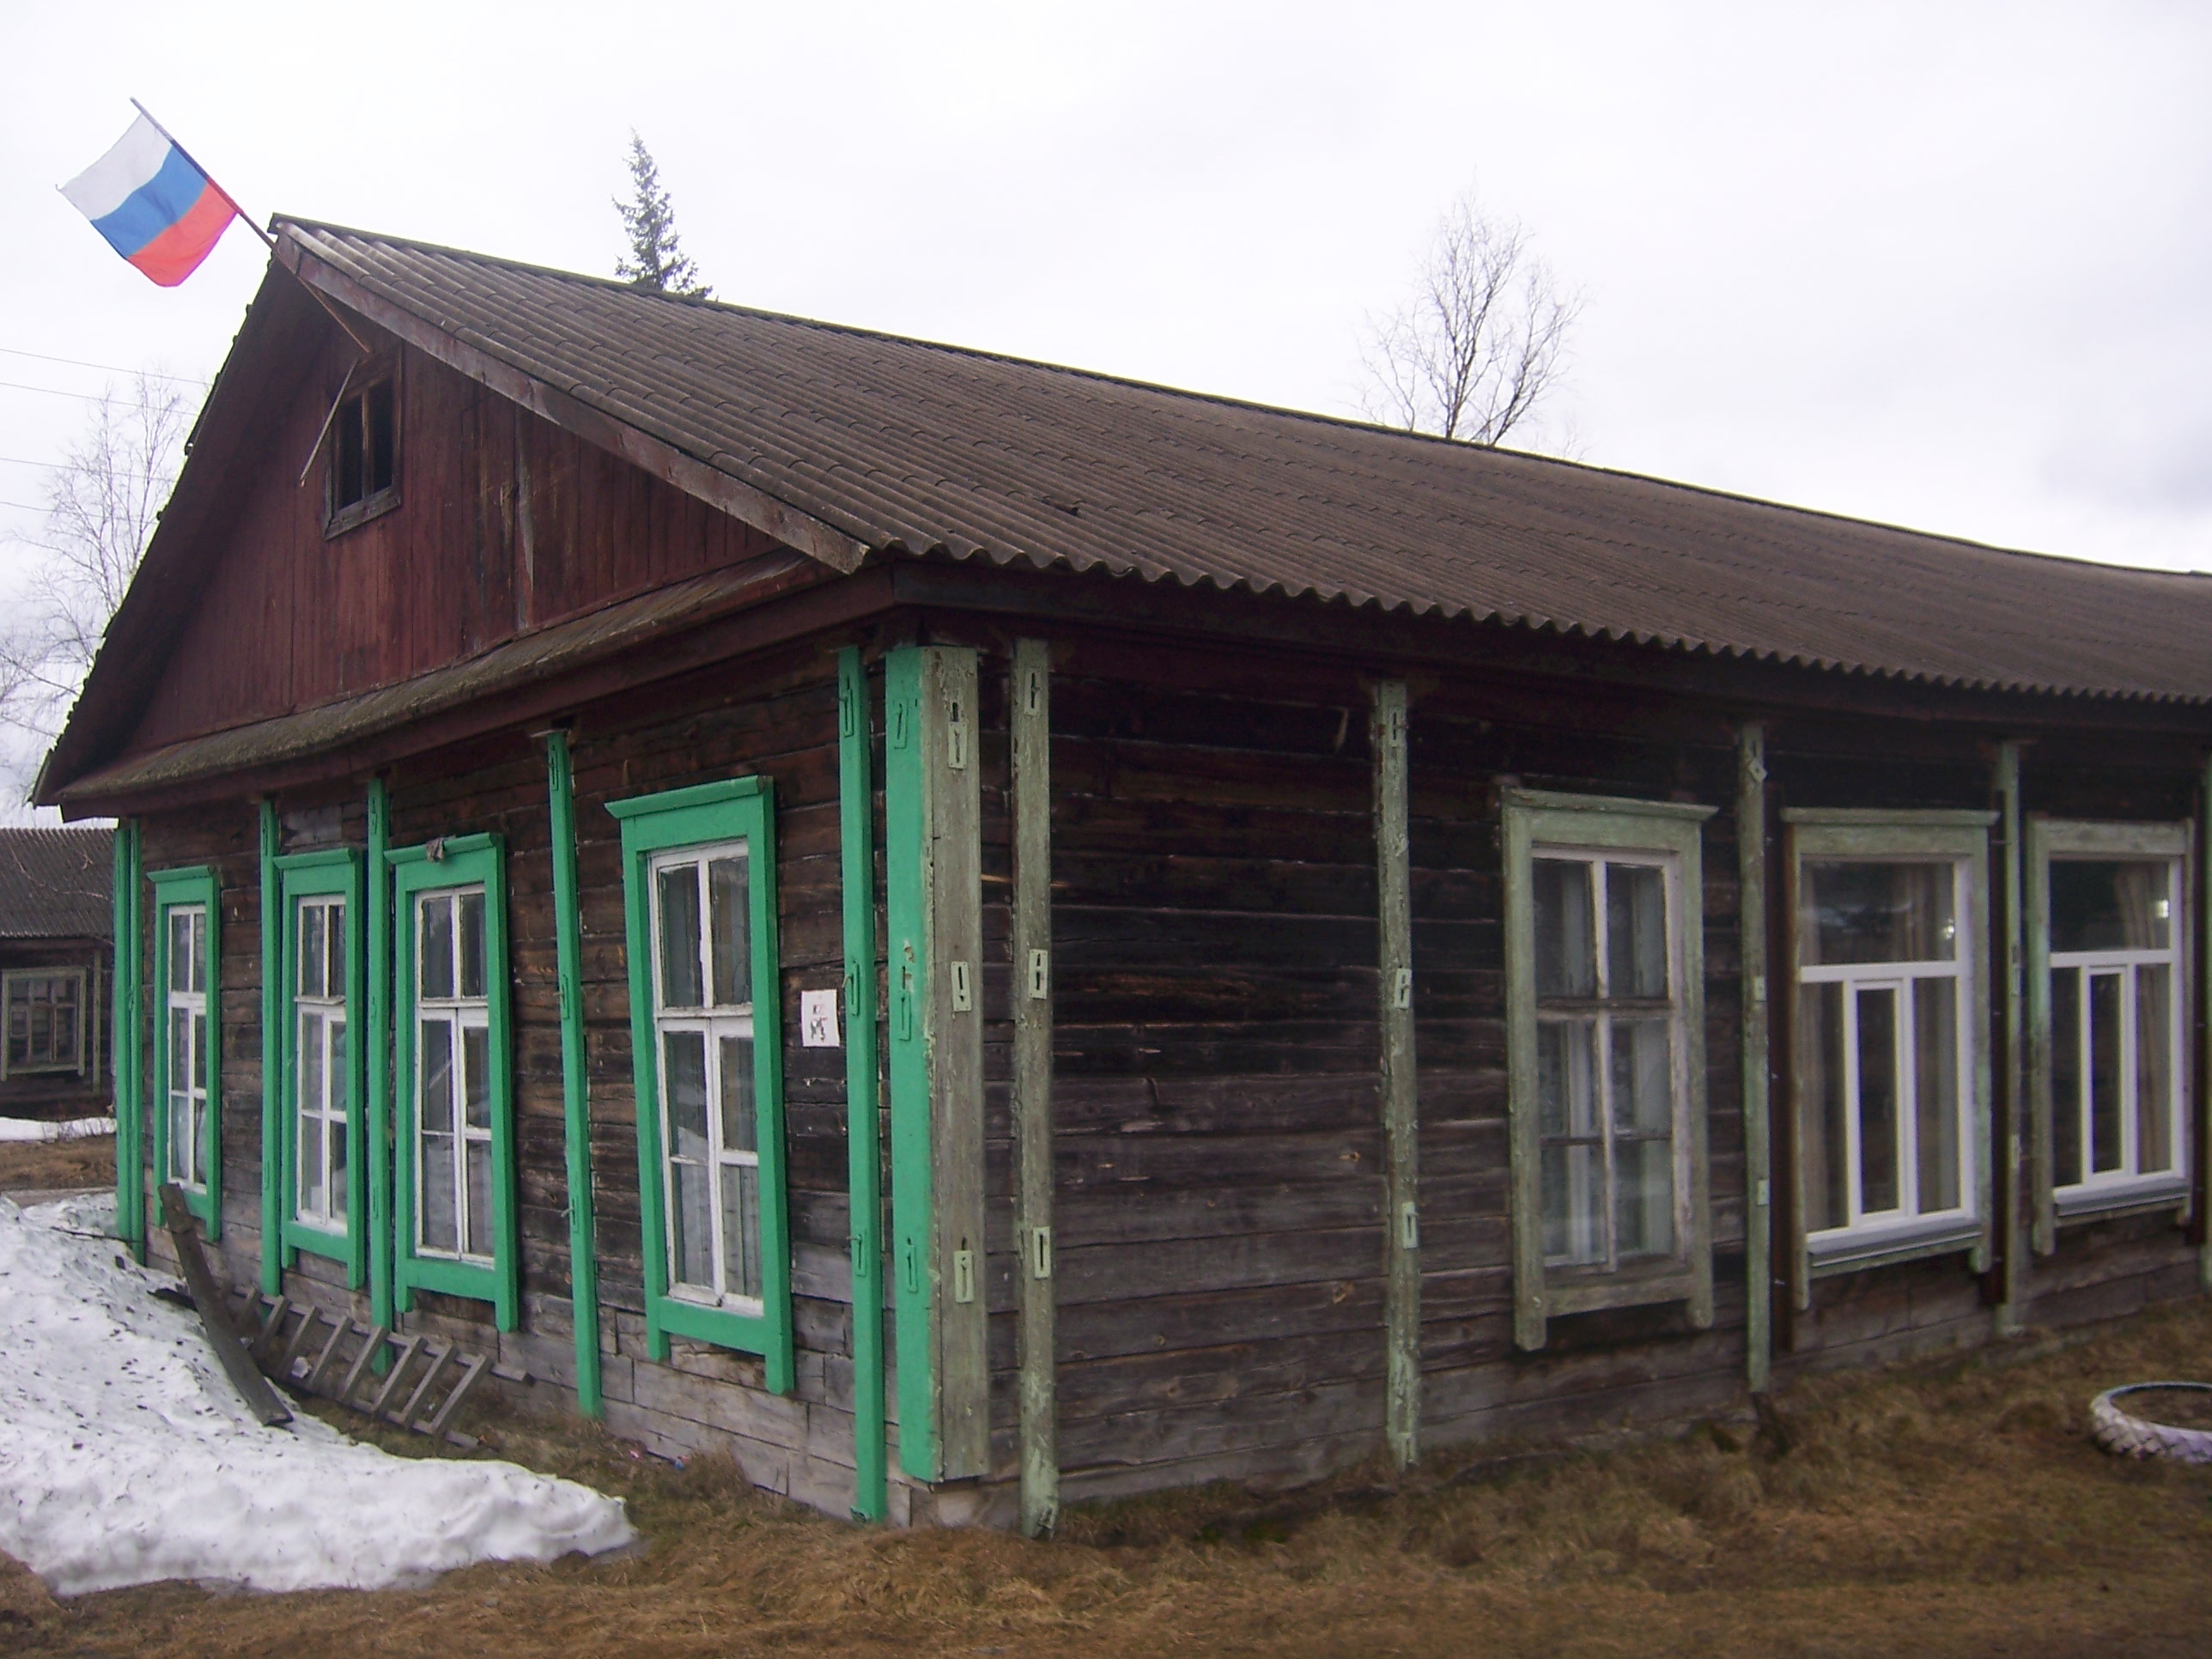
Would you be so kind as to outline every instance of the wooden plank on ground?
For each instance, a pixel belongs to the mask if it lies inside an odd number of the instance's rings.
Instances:
[[[165,1182],[161,1188],[161,1200],[165,1224],[207,1335],[225,1372],[248,1407],[264,1425],[274,1426],[289,1423],[292,1414],[253,1363],[231,1317],[228,1304],[208,1268],[193,1220],[175,1183]]]

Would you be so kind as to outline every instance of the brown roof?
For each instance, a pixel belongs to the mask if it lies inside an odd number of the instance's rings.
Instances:
[[[283,222],[284,257],[317,286],[418,339],[439,336],[481,374],[526,381],[692,468],[778,507],[823,544],[1086,568],[1379,605],[1973,687],[2198,702],[2212,698],[2212,577],[2119,568],[2007,550],[1634,476],[738,307],[643,293],[628,285],[319,224]]]
[[[102,828],[0,828],[0,939],[108,939],[112,925],[112,830]]]

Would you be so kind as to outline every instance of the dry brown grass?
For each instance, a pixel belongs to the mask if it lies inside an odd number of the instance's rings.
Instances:
[[[47,1191],[112,1187],[115,1182],[114,1138],[112,1134],[52,1141],[0,1141],[0,1193]]]
[[[983,1533],[894,1533],[836,1523],[752,1492],[727,1461],[701,1460],[679,1471],[573,1423],[510,1422],[492,1427],[493,1451],[623,1495],[650,1548],[631,1560],[475,1568],[418,1589],[257,1597],[171,1585],[85,1597],[0,1632],[0,1650],[126,1656],[432,1655],[479,1659],[580,1653],[689,1656],[816,1652],[1086,1656],[1553,1653],[1566,1655],[2200,1655],[2212,1649],[2212,1473],[2115,1462],[2086,1440],[2087,1401],[2103,1386],[2154,1376],[2212,1377],[2212,1308],[2201,1304],[2142,1316],[2069,1345],[2027,1343],[1974,1358],[1801,1384],[1781,1402],[1790,1449],[1745,1424],[1707,1425],[1676,1440],[1498,1463],[1498,1448],[1439,1457],[1394,1488],[1364,1470],[1287,1500],[1218,1488],[1074,1512],[1048,1545]],[[420,1455],[425,1443],[394,1434],[385,1443]]]

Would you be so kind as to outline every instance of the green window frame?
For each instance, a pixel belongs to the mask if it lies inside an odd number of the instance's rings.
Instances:
[[[1713,1304],[1706,1123],[1701,840],[1710,806],[1506,788],[1501,797],[1504,872],[1510,1152],[1516,1346],[1531,1352],[1545,1346],[1548,1318],[1596,1310],[1682,1300],[1696,1328],[1711,1325]],[[1627,871],[1659,872],[1664,973],[1656,994],[1613,994],[1605,976],[1607,884]],[[1547,995],[1539,986],[1540,863],[1569,871],[1585,866],[1594,980],[1584,995]],[[1576,1151],[1598,1155],[1603,1248],[1589,1261],[1549,1249],[1545,1195],[1547,1144],[1554,1168],[1571,1166]],[[1624,1183],[1617,1168],[1623,1146],[1645,1148],[1663,1139],[1670,1184],[1665,1247],[1626,1253],[1618,1248],[1616,1205]],[[1607,1091],[1619,1091],[1619,1029],[1624,1021],[1662,1029],[1665,1135],[1656,1137],[1637,1113],[1624,1130]],[[1567,1103],[1547,1114],[1543,1053],[1547,1030],[1587,1030],[1595,1060],[1595,1117],[1578,1142]],[[1649,1086],[1632,1062],[1632,1087]]]
[[[392,877],[392,1053],[394,1289],[398,1310],[409,1312],[416,1290],[491,1302],[500,1330],[520,1328],[520,1259],[512,1069],[512,1027],[504,845],[498,836],[471,834],[385,853]],[[422,1113],[426,1084],[441,1058],[448,1128],[441,1132]],[[439,1031],[443,1054],[432,1050],[432,1030]],[[434,1155],[433,1140],[446,1142],[441,1156]],[[477,939],[469,940],[472,909]]]
[[[637,1109],[647,1345],[651,1358],[665,1360],[672,1335],[761,1355],[769,1390],[789,1393],[794,1373],[783,1126],[781,960],[778,945],[773,787],[766,778],[747,777],[607,804],[621,824],[635,1089]],[[724,994],[710,908],[702,912],[686,972],[696,969],[702,987],[696,1002],[668,1003],[663,996],[662,931],[655,872],[690,849],[727,865],[743,858],[748,1002]],[[691,1157],[669,1155],[661,1052],[665,1040],[699,1037],[702,1127]],[[707,1184],[702,1215],[714,1238],[712,1284],[678,1288],[674,1268],[681,1242],[672,1228],[683,1203],[670,1194],[687,1170]],[[747,1166],[751,1168],[757,1231],[753,1242],[759,1287],[757,1297],[727,1290],[726,1182],[743,1195]],[[729,1087],[750,1082],[752,1148],[726,1146]],[[707,1112],[708,1066],[720,1066],[749,1037],[750,1073],[721,1072],[720,1107]],[[712,872],[702,865],[696,890],[709,908]]]
[[[275,860],[283,931],[279,946],[276,1008],[281,1034],[281,1109],[277,1120],[283,1267],[291,1267],[301,1249],[343,1263],[350,1289],[367,1283],[368,1192],[364,1012],[365,965],[363,863],[358,848],[339,848],[282,855]],[[338,1225],[301,1212],[300,1174],[303,1017],[313,1019],[319,1032],[332,1025],[329,1013],[340,1014],[344,1036],[343,1065],[330,1063],[337,1052],[334,1036],[308,1056],[315,1074],[327,1077],[330,1102],[343,1089],[344,1209]],[[301,994],[303,915],[311,910],[323,914],[323,922],[306,925],[310,934],[327,927],[331,904],[342,907],[343,940],[332,952],[323,933],[325,969],[313,981],[328,1000]],[[319,1137],[327,1141],[329,1116],[318,1111]],[[332,988],[343,978],[343,997]]]
[[[210,1241],[219,1237],[221,1216],[221,1124],[220,893],[214,871],[204,866],[150,872],[146,878],[154,890],[154,1085],[151,1092],[154,1166],[158,1182],[176,1182],[190,1212],[200,1219]],[[186,1066],[193,1074],[179,1089],[179,1038]],[[175,1162],[180,1127],[186,1137],[181,1169]],[[177,946],[181,931],[187,954],[179,962]]]

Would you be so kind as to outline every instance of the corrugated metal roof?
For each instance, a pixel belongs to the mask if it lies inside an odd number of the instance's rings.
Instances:
[[[1552,459],[1492,450],[716,303],[672,299],[613,283],[322,225],[286,222],[283,234],[345,279],[459,341],[860,541],[871,549],[1091,568],[1481,619],[1974,687],[2193,701],[2212,697],[2212,577],[2124,568],[2005,550]]]
[[[112,927],[112,832],[107,829],[42,828],[0,828],[0,939],[110,938]]]

